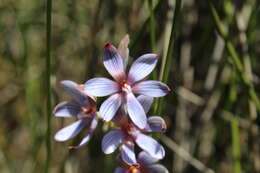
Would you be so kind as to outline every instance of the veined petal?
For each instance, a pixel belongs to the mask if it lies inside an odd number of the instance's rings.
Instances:
[[[170,89],[167,85],[163,83],[158,81],[148,80],[149,81],[145,81],[137,83],[133,86],[132,90],[134,93],[148,96],[155,97],[161,97],[166,95],[170,90]]]
[[[109,79],[100,77],[99,78],[95,78],[88,80],[85,84],[85,89],[86,93],[89,93],[90,95],[102,97],[102,96],[106,96],[114,93],[118,91],[118,84],[115,82]]]
[[[164,119],[158,116],[152,116],[148,118],[148,121],[147,126],[144,130],[147,132],[165,132],[165,131],[167,127],[165,122]]]
[[[147,152],[153,157],[157,159],[162,159],[165,155],[165,151],[163,147],[155,140],[149,136],[145,135],[141,133],[139,133],[136,138],[135,141],[139,147],[143,149],[143,150]]]
[[[92,132],[91,132],[87,134],[82,140],[79,145],[75,146],[71,146],[68,148],[72,150],[80,148],[88,143],[91,138],[93,134]]]
[[[120,94],[115,94],[111,96],[108,99],[103,102],[100,108],[100,113],[104,121],[109,121],[113,118],[116,113],[122,102],[122,99]]]
[[[157,159],[152,157],[151,155],[144,151],[143,151],[139,153],[138,156],[138,162],[139,162],[144,165],[147,166],[153,164],[159,160]]]
[[[133,83],[138,81],[144,78],[152,72],[156,65],[158,60],[158,55],[154,54],[144,54],[135,61],[134,62],[131,67],[129,71],[128,78],[129,81]]]
[[[145,128],[146,124],[147,124],[147,120],[145,112],[142,106],[141,105],[132,93],[128,93],[127,96],[127,108],[130,118],[136,126],[140,128],[141,129]]]
[[[55,135],[55,140],[60,141],[65,141],[76,136],[85,126],[86,124],[85,120],[79,120],[77,121],[66,127],[65,127],[57,132]]]
[[[128,146],[124,144],[122,145],[121,156],[122,160],[126,163],[130,165],[132,164],[136,164],[137,163],[136,161],[136,157],[134,151],[134,147],[132,147]]]
[[[93,118],[91,122],[89,128],[88,126],[89,131],[94,131],[96,128],[98,124],[98,117],[96,113],[94,113]]]
[[[122,58],[124,63],[124,65],[125,67],[128,61],[129,53],[128,45],[130,41],[129,36],[128,34],[123,37],[123,38],[120,42],[119,46],[118,47],[118,51]]]
[[[68,80],[64,80],[60,82],[60,87],[64,89],[66,93],[68,93],[72,98],[73,96],[73,99],[79,103],[85,106],[88,104],[88,96],[82,92],[78,89],[79,85],[76,83],[72,81]]]
[[[116,173],[125,173],[125,169],[124,169],[121,167],[117,167],[115,171],[113,172]]]
[[[80,113],[81,109],[81,107],[78,103],[74,102],[61,102],[63,103],[59,103],[54,109],[53,114],[58,117],[72,117],[76,116]]]
[[[147,167],[149,172],[150,173],[170,173],[168,171],[163,165],[159,164],[154,164],[152,165],[151,165]]]
[[[141,95],[140,94],[137,98],[137,99],[142,106],[146,114],[148,112],[153,102],[153,97]]]
[[[123,135],[121,131],[122,130],[113,130],[109,132],[103,137],[102,142],[102,149],[105,154],[110,154],[114,152],[116,150],[120,143],[122,143]]]
[[[105,46],[104,51],[104,57],[103,61],[104,65],[107,70],[115,80],[120,81],[125,78],[124,65],[123,60],[121,56],[117,50],[111,43],[107,43]]]

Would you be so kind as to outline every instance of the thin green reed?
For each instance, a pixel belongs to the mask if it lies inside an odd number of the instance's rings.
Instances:
[[[241,173],[240,153],[240,142],[239,129],[238,120],[236,115],[232,115],[230,121],[231,133],[232,149],[233,167],[233,172],[236,173]],[[235,103],[237,99],[237,90],[238,86],[237,79],[237,75],[234,70],[233,70],[231,74],[231,80],[229,92],[228,97],[228,101],[225,108],[226,109],[230,111],[232,111],[233,108],[234,110]]]
[[[149,26],[150,32],[150,40],[152,52],[155,52],[155,46],[156,48],[155,43],[155,20],[153,6],[153,0],[148,0],[148,5],[150,13],[150,20],[149,24],[150,22],[150,28]]]
[[[250,96],[251,100],[255,103],[258,110],[260,113],[260,102],[255,90],[252,82],[248,77],[244,69],[243,64],[240,59],[230,39],[229,38],[228,32],[224,25],[221,21],[216,9],[210,0],[208,0],[208,2],[210,9],[211,15],[213,16],[214,22],[216,26],[217,30],[219,34],[225,41],[227,50],[230,55],[230,59],[231,61],[234,65],[238,73],[240,78],[247,88],[248,94]]]
[[[238,121],[237,117],[233,116],[232,115],[231,122],[231,128],[232,144],[232,149],[233,165],[233,169],[234,173],[241,173],[240,155],[240,141],[239,130]]]
[[[47,155],[46,159],[45,172],[49,172],[49,168],[51,156],[51,28],[52,14],[51,16],[52,8],[52,0],[47,0],[46,3],[47,8],[46,11],[46,22],[47,20],[46,29],[46,87],[47,91],[46,96],[46,113],[47,121],[46,140],[46,149]]]
[[[141,38],[142,34],[145,32],[146,26],[147,26],[149,21],[150,21],[150,16],[149,16],[142,25],[138,31],[134,34],[132,38],[133,38],[130,43],[129,47],[130,51],[130,53],[137,44]],[[157,13],[155,12],[158,11],[160,5],[161,5],[163,1],[159,0],[153,7],[152,10],[153,8],[153,13]]]
[[[176,32],[177,24],[181,10],[181,8],[182,0],[176,0],[175,8],[174,12],[174,16],[172,21],[172,25],[170,37],[169,43],[167,51],[167,55],[164,57],[163,58],[162,63],[160,69],[159,80],[163,82],[167,83],[169,75],[172,65],[172,61],[174,46],[175,45],[174,43],[176,36]],[[155,103],[155,109],[154,109],[156,113],[161,114],[163,101],[161,99],[157,99]]]
[[[150,31],[149,32],[150,36],[150,40],[151,48],[152,52],[156,52],[155,36],[155,19],[153,7],[153,0],[148,0],[147,3],[148,1],[148,6],[150,13],[150,18],[149,22],[150,20],[149,25],[150,23],[149,27]],[[157,72],[155,69],[152,73],[152,78],[155,79],[157,78]]]

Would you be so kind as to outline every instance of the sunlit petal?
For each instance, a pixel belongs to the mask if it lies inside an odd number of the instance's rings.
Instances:
[[[137,99],[142,106],[146,114],[148,112],[153,102],[153,97],[141,95],[140,94],[137,98]]]
[[[110,121],[115,115],[122,102],[121,95],[119,94],[115,94],[111,96],[103,102],[100,108],[100,112],[101,116],[102,117],[104,121]]]
[[[136,158],[134,150],[134,147],[131,147],[124,144],[123,146],[122,144],[121,153],[121,157],[124,162],[131,165],[131,164],[135,164],[136,162]]]
[[[105,154],[110,154],[114,152],[116,150],[120,143],[122,143],[123,135],[121,131],[122,130],[113,130],[109,132],[103,137],[102,142],[102,149]]]
[[[147,126],[144,130],[148,132],[165,132],[165,131],[167,127],[165,122],[164,119],[158,116],[152,116],[148,118],[148,121]]]
[[[146,166],[154,163],[158,161],[158,159],[152,157],[151,155],[144,151],[143,151],[139,153],[138,156],[138,162],[139,162]]]
[[[54,109],[53,114],[58,117],[73,117],[77,116],[80,112],[81,111],[81,107],[78,103],[74,102],[61,102],[63,103],[59,103]]]
[[[109,79],[100,77],[99,78],[95,78],[88,80],[85,84],[85,92],[90,94],[90,95],[102,97],[102,96],[106,96],[114,93],[118,91],[118,84],[115,82]]]
[[[147,124],[147,120],[145,112],[142,106],[141,105],[132,93],[128,93],[127,96],[127,108],[130,118],[136,126],[140,128],[141,129],[145,128],[146,124]]]
[[[170,89],[167,85],[163,83],[158,81],[148,80],[149,81],[145,81],[137,83],[132,88],[134,93],[148,96],[155,97],[160,97],[165,96],[168,92],[169,94]]]
[[[148,166],[148,169],[149,173],[170,173],[168,171],[163,165],[159,164],[156,164]]]
[[[85,126],[86,124],[85,120],[79,120],[70,125],[66,127],[65,127],[57,132],[55,135],[55,140],[60,141],[65,141],[76,136]]]
[[[165,155],[165,151],[163,147],[155,140],[149,136],[145,135],[141,133],[139,133],[136,138],[135,141],[140,148],[141,148],[148,153],[153,157],[157,159],[162,159]]]
[[[115,80],[120,81],[125,77],[124,66],[123,60],[121,56],[117,50],[111,43],[107,43],[105,46],[104,51],[104,57],[103,61],[104,65],[107,70]]]
[[[128,78],[128,80],[132,82],[133,83],[140,80],[144,78],[152,72],[156,65],[158,60],[158,55],[154,54],[145,54],[140,57],[135,61],[134,62],[131,67],[129,71]]]

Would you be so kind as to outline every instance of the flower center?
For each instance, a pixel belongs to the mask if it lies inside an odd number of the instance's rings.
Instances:
[[[126,93],[128,93],[132,91],[131,86],[125,81],[124,81],[120,84],[121,86],[121,90]]]
[[[129,171],[132,173],[140,173],[139,165],[132,165],[131,167],[130,165]]]

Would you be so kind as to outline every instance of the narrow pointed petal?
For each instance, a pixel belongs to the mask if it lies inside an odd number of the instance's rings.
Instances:
[[[116,173],[125,173],[125,169],[121,168],[122,167],[117,167],[115,171],[113,172]]]
[[[100,77],[99,78],[95,78],[88,80],[85,84],[85,92],[91,95],[100,97],[109,95],[114,93],[118,91],[119,90],[118,85],[117,83],[109,79]]]
[[[122,102],[122,99],[120,94],[115,94],[111,96],[103,102],[100,108],[100,112],[101,116],[102,117],[104,121],[109,121],[114,117]]]
[[[125,68],[126,66],[128,61],[129,53],[128,45],[130,41],[128,33],[127,36],[126,34],[122,40],[121,40],[119,45],[118,48],[119,53],[121,56],[123,60]]]
[[[147,81],[140,82],[135,84],[132,89],[135,94],[139,94],[154,97],[160,97],[164,96],[169,93],[170,89],[167,85],[163,83],[158,81],[149,80]]]
[[[88,96],[82,92],[78,89],[79,85],[76,83],[72,81],[68,80],[65,80],[60,82],[60,87],[64,89],[67,94],[68,94],[79,103],[85,106],[88,104]]]
[[[118,147],[121,142],[122,144],[123,135],[121,131],[122,130],[113,130],[109,132],[103,137],[102,142],[102,149],[105,154],[110,154],[114,152]]]
[[[89,127],[88,128],[90,132],[91,132],[95,130],[98,124],[98,117],[96,113],[94,113],[94,115],[92,116],[94,116],[91,122]]]
[[[75,146],[70,146],[69,149],[73,150],[78,149],[82,147],[88,143],[91,138],[93,134],[94,133],[88,133],[82,140],[79,145]]]
[[[134,151],[134,147],[130,147],[124,144],[123,146],[122,144],[121,156],[122,160],[126,163],[130,165],[132,164],[136,164],[137,163],[136,158]]]
[[[141,133],[139,133],[136,138],[135,141],[140,148],[141,148],[148,153],[153,157],[157,159],[162,159],[165,155],[165,151],[163,147],[155,140],[149,136],[145,135]]]
[[[65,127],[57,132],[55,135],[55,140],[59,141],[63,141],[62,142],[74,137],[84,128],[86,124],[85,120],[79,120],[70,125],[66,127]]]
[[[129,71],[128,78],[129,81],[133,83],[138,81],[144,78],[150,74],[152,72],[156,65],[158,60],[158,55],[154,54],[145,54],[140,57],[135,61],[134,62],[131,67]]]
[[[152,116],[148,118],[148,121],[147,126],[144,130],[147,132],[165,132],[167,127],[165,122],[164,119],[158,116]]]
[[[142,106],[141,105],[132,93],[128,93],[127,96],[127,108],[130,118],[135,125],[141,129],[144,129],[147,123],[147,120],[145,112]]]
[[[59,103],[54,109],[53,114],[58,117],[73,117],[77,116],[80,112],[81,111],[81,107],[78,103],[74,102],[61,102],[63,103]]]
[[[104,65],[107,70],[115,80],[120,81],[125,77],[124,66],[123,60],[121,56],[117,50],[111,43],[107,43],[105,46],[104,51],[104,57],[103,61]]]
[[[140,94],[137,98],[137,99],[142,106],[146,114],[148,111],[149,111],[151,106],[153,102],[153,97],[141,95]]]
[[[149,173],[169,173],[169,172],[163,165],[159,164],[156,164],[148,166]]]
[[[146,166],[149,165],[153,164],[159,160],[155,158],[154,158],[146,152],[144,151],[143,151],[139,153],[138,156],[138,162],[139,162]]]

